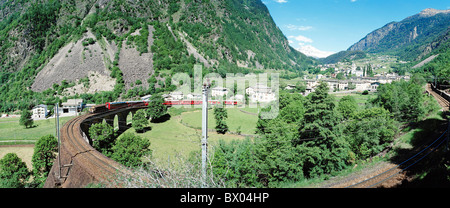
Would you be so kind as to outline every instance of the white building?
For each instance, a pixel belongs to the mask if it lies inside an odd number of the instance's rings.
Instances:
[[[170,92],[168,98],[168,100],[181,100],[185,97],[184,96],[183,92],[176,91],[174,92]]]
[[[211,96],[214,97],[223,97],[223,96],[228,94],[228,90],[227,88],[219,87],[214,87],[216,88],[212,88],[211,91]]]
[[[83,100],[81,99],[68,99],[67,102],[62,103],[62,107],[59,108],[59,115],[64,116],[68,116],[75,115],[82,110]],[[56,110],[55,111],[56,113]]]
[[[147,101],[150,100],[150,99],[152,95],[147,95],[142,97],[141,96],[141,100]]]
[[[47,105],[41,104],[36,106],[32,109],[32,119],[35,119],[46,118],[46,117],[48,113],[47,109]]]
[[[189,94],[185,97],[189,100],[201,100],[202,98],[202,94],[198,93],[191,93]]]
[[[246,93],[250,96],[249,97],[250,102],[268,102],[276,100],[276,98],[275,93],[273,93],[271,88],[263,84],[257,84],[257,85],[250,87],[246,89]]]
[[[377,91],[377,89],[380,85],[380,83],[378,82],[374,82],[370,84],[370,88],[369,91],[373,91],[373,92]]]

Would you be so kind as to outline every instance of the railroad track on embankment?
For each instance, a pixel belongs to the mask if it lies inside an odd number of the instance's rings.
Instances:
[[[404,181],[409,179],[405,172],[418,163],[429,155],[436,151],[443,145],[445,145],[447,137],[446,131],[441,130],[439,134],[440,136],[430,141],[411,151],[408,156],[404,157],[400,162],[396,163],[384,162],[380,162],[370,167],[356,172],[344,177],[336,178],[334,181],[326,182],[320,187],[327,188],[388,188],[395,187]],[[434,97],[442,108],[443,111],[449,111],[450,102],[445,98],[442,95],[449,97],[445,92],[438,90],[434,91],[430,83],[426,84],[426,91]]]

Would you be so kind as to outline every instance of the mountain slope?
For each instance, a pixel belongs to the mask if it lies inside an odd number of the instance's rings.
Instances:
[[[402,59],[407,60],[414,60],[425,50],[425,46],[447,31],[450,26],[450,10],[444,10],[426,9],[419,13],[407,18],[399,22],[392,22],[370,33],[360,41],[351,46],[348,50],[351,51],[363,51],[373,53],[387,53],[397,55]]]
[[[0,5],[0,111],[5,111],[32,106],[41,102],[54,103],[60,98],[54,98],[55,90],[59,96],[70,96],[76,94],[66,92],[84,82],[88,88],[100,80],[111,79],[115,82],[114,86],[93,90],[86,89],[78,94],[87,101],[99,102],[100,98],[112,100],[119,98],[130,98],[145,94],[173,90],[175,86],[171,85],[170,80],[172,74],[178,72],[187,72],[191,74],[194,64],[201,63],[210,71],[215,71],[223,75],[227,72],[240,72],[247,73],[255,69],[282,69],[296,71],[305,68],[315,61],[290,47],[286,38],[275,24],[264,4],[259,0],[206,0],[202,1],[186,0],[133,1],[117,0],[55,0],[19,1],[1,0]],[[108,92],[84,95],[81,93],[95,90]]]

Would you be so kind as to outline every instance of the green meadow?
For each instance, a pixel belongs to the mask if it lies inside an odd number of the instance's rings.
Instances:
[[[201,128],[201,109],[173,109],[168,110],[171,116],[170,119],[160,123],[150,123],[147,131],[143,133],[136,133],[135,129],[131,128],[126,131],[133,133],[147,139],[151,142],[150,149],[152,149],[152,160],[157,163],[162,165],[174,162],[174,161],[188,158],[191,152],[201,152],[201,139],[202,135]],[[257,117],[257,109],[234,108],[228,110],[228,116],[227,123],[231,131],[234,132],[240,127],[242,134],[254,135],[254,131],[256,127]],[[213,131],[208,131],[208,151],[211,152],[220,139],[230,141],[234,139],[243,139],[246,137],[242,135],[228,133],[224,134],[219,134]],[[214,130],[215,122],[212,108],[208,114],[208,129]],[[240,109],[250,113],[255,113],[255,115],[242,112]]]
[[[19,125],[19,117],[15,118],[0,118],[0,145],[23,144],[32,144],[36,141],[41,137],[49,134],[56,135],[56,122],[54,118],[39,120],[34,121],[34,124],[32,128],[26,128],[23,126]],[[75,117],[60,117],[60,129],[68,121]]]

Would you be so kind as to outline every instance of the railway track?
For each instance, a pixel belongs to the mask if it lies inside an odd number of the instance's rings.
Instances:
[[[425,158],[430,154],[438,150],[438,149],[446,140],[446,131],[442,135],[436,139],[430,144],[424,145],[417,151],[413,153],[413,155],[397,165],[394,166],[393,164],[385,166],[384,170],[382,172],[375,175],[367,178],[357,183],[346,186],[346,188],[389,188],[397,185],[399,181],[401,181],[406,178],[404,177],[405,171]]]
[[[437,100],[439,104],[443,109],[444,111],[448,111],[449,110],[450,102],[443,97],[439,94],[437,92],[433,91],[430,83],[429,82],[426,86],[426,88],[427,92],[431,94]]]
[[[64,188],[69,187],[84,187],[88,184],[111,180],[120,173],[120,175],[129,173],[125,167],[100,153],[91,146],[87,140],[81,127],[83,125],[89,125],[83,122],[90,119],[101,118],[106,114],[114,113],[116,111],[108,111],[100,113],[93,113],[80,116],[70,120],[63,126],[60,132],[61,134],[61,150],[51,170],[44,187],[60,187]],[[61,162],[61,166],[59,166],[59,159]]]
[[[326,187],[338,188],[388,188],[393,187],[397,185],[406,178],[406,171],[411,167],[419,162],[430,154],[436,151],[446,140],[446,131],[441,136],[436,139],[429,144],[425,144],[418,148],[406,159],[402,162],[397,165],[392,163],[380,165],[380,167],[377,167],[367,173],[363,174],[359,176],[352,176],[340,182],[335,183],[327,185]],[[444,111],[449,111],[450,102],[438,93],[432,90],[431,84],[427,84],[426,89],[438,102]]]

